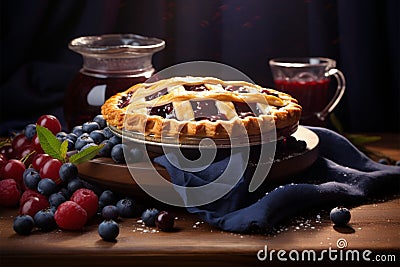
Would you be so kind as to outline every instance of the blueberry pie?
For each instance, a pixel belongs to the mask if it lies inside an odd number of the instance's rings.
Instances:
[[[287,94],[242,81],[225,81],[210,77],[175,77],[151,83],[137,84],[125,91],[117,94],[106,101],[102,107],[102,113],[109,125],[129,131],[142,133],[146,136],[158,137],[165,136],[193,137],[226,138],[243,135],[244,131],[248,136],[257,135],[276,129],[277,134],[286,136],[294,132],[286,129],[297,129],[298,124],[301,113],[301,107],[296,100]]]

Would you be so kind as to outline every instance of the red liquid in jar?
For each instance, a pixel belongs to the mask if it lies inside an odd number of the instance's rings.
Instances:
[[[126,77],[106,77],[102,78],[85,75],[79,72],[72,82],[70,83],[66,93],[64,110],[66,122],[70,131],[75,125],[81,125],[85,122],[90,121],[97,115],[101,114],[101,100],[106,100],[117,93],[125,90],[138,83],[144,82],[149,78],[144,76]]]
[[[325,108],[328,103],[329,99],[329,79],[323,79],[316,81],[309,81],[305,82],[301,81],[297,81],[275,80],[274,82],[277,90],[287,93],[297,99],[299,103],[303,108],[302,112],[302,116],[308,116],[316,113],[321,111]]]

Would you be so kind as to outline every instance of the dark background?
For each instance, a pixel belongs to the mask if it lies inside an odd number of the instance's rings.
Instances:
[[[183,62],[198,60],[215,61],[229,65],[245,73],[254,81],[264,86],[274,86],[267,60],[282,56],[320,56],[333,58],[346,77],[348,89],[335,112],[348,132],[398,132],[400,127],[399,109],[400,95],[400,30],[400,0],[238,0],[131,0],[70,0],[66,1],[46,0],[10,0],[1,2],[1,65],[0,134],[4,135],[13,130],[21,130],[27,123],[34,122],[40,115],[51,113],[63,119],[62,107],[65,89],[82,64],[82,57],[68,49],[68,41],[80,36],[113,33],[133,33],[161,38],[166,41],[166,48],[153,57],[154,67],[158,70]]]

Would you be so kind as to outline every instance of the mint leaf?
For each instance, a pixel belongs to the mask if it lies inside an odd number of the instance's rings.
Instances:
[[[77,165],[79,164],[87,161],[90,160],[95,157],[102,148],[103,148],[104,144],[100,144],[102,145],[95,146],[91,146],[73,155],[69,158],[69,162],[74,164]]]
[[[61,161],[65,162],[66,157],[68,150],[68,142],[69,141],[65,140],[61,143],[60,150],[60,156],[61,156],[63,160]]]
[[[55,136],[51,131],[44,127],[37,124],[36,129],[40,144],[45,153],[49,154],[50,156],[54,158],[62,161],[64,160],[60,152],[61,143]]]

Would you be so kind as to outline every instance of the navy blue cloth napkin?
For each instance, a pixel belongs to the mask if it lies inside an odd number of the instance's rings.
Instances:
[[[356,205],[364,203],[377,196],[391,196],[400,192],[400,167],[381,164],[373,161],[355,147],[344,137],[328,129],[316,127],[307,127],[317,134],[320,140],[319,149],[319,156],[315,163],[307,170],[297,175],[296,182],[271,188],[266,185],[259,188],[252,193],[248,192],[249,183],[251,179],[245,179],[252,176],[251,169],[245,171],[242,177],[232,190],[221,198],[211,203],[201,206],[186,208],[189,212],[197,214],[205,221],[226,231],[241,232],[268,231],[294,216],[311,209],[324,208],[343,205]],[[213,180],[228,163],[228,157],[213,163],[206,169],[199,172],[192,172],[182,171],[170,163],[165,155],[156,158],[155,162],[165,167],[170,175],[174,184],[189,186],[196,186],[208,183]],[[185,191],[179,191],[184,200]],[[237,156],[235,160],[239,160],[242,158]]]

